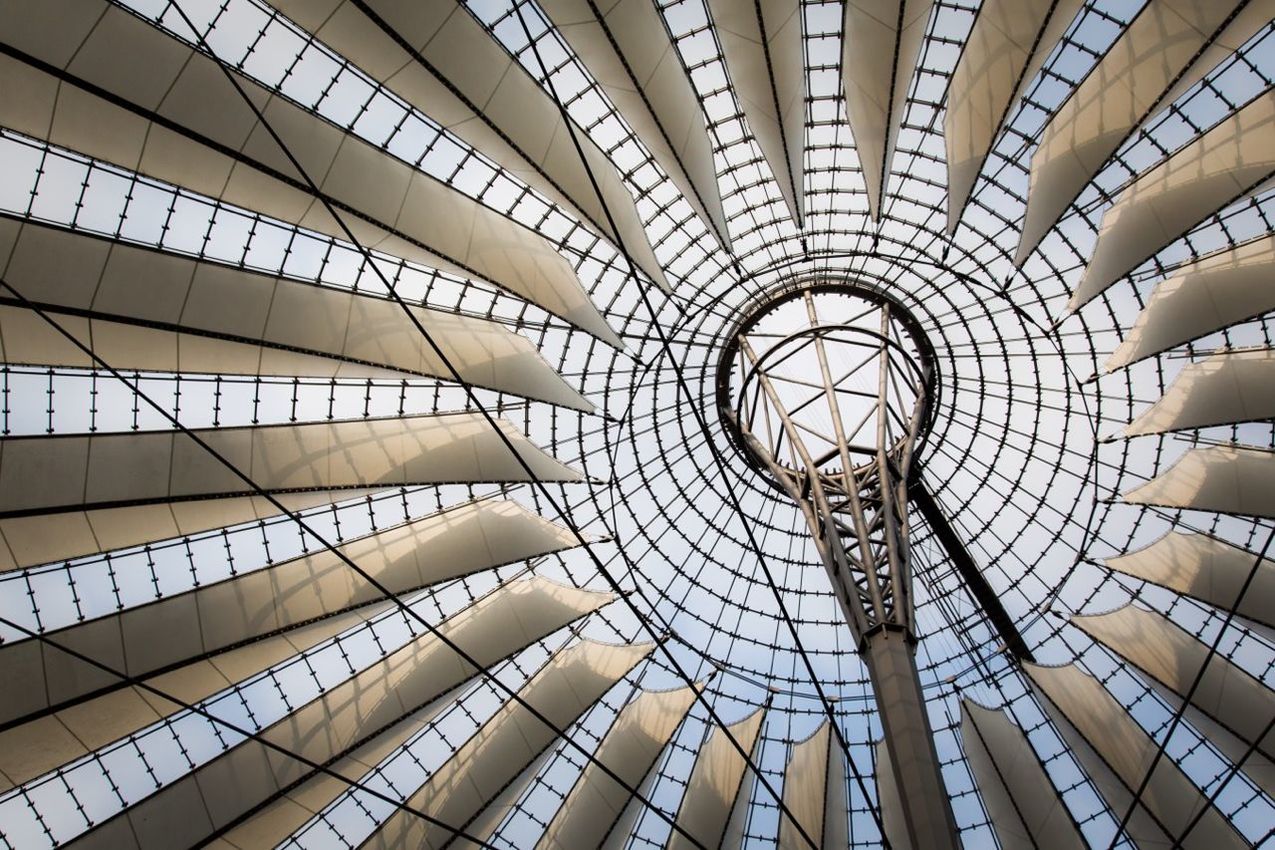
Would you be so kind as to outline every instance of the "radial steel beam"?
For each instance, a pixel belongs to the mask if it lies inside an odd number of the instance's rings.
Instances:
[[[985,613],[1006,648],[1021,661],[1034,662],[1034,657],[998,595],[987,581],[944,511],[926,485],[922,476],[914,471],[908,490],[910,500],[918,509],[935,536],[948,554],[955,569],[976,601]]]

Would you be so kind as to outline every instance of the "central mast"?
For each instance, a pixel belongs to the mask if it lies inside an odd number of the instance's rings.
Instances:
[[[909,535],[908,482],[916,452],[928,427],[935,383],[934,355],[913,317],[899,304],[864,284],[810,284],[791,288],[753,314],[729,340],[721,385],[723,412],[741,446],[757,468],[801,510],[872,682],[909,842],[916,848],[958,848],[957,832],[942,779],[915,661],[916,642]]]

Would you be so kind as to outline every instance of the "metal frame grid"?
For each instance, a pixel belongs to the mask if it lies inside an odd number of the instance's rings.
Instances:
[[[374,269],[357,245],[303,231],[5,131],[0,136],[0,211],[174,252],[383,296],[385,275],[403,300],[499,321],[529,337],[565,378],[601,407],[601,417],[438,381],[329,381],[134,374],[131,388],[104,370],[2,367],[4,436],[166,428],[161,408],[188,428],[473,409],[476,404],[517,423],[533,441],[590,476],[584,487],[447,486],[388,493],[303,513],[330,542],[498,492],[555,517],[550,493],[577,527],[605,535],[593,561],[578,549],[549,556],[526,569],[579,586],[601,587],[597,562],[635,591],[636,609],[612,606],[588,619],[581,634],[618,642],[666,632],[669,656],[654,655],[567,734],[591,750],[637,684],[658,689],[717,671],[704,696],[729,721],[770,702],[757,762],[772,787],[780,788],[788,751],[830,713],[855,771],[872,782],[872,741],[881,735],[866,680],[799,515],[729,450],[713,404],[716,359],[725,334],[751,301],[791,274],[853,274],[886,286],[918,316],[935,347],[945,381],[924,463],[940,502],[1037,655],[1050,661],[1081,660],[1253,842],[1269,837],[1272,805],[1122,663],[1048,612],[1109,610],[1132,598],[1181,624],[1268,683],[1275,674],[1275,643],[1195,601],[1109,573],[1099,559],[1144,545],[1173,527],[1213,534],[1258,552],[1273,528],[1268,520],[1123,505],[1116,498],[1197,444],[1275,445],[1269,423],[1110,442],[1102,440],[1165,388],[1183,364],[1217,349],[1272,342],[1270,321],[1256,319],[1101,379],[1091,380],[1156,278],[1183,262],[1271,231],[1275,193],[1240,203],[1190,233],[1067,322],[1051,326],[1092,248],[1102,210],[1130,179],[1272,83],[1275,27],[1268,28],[1124,145],[1019,274],[1009,264],[1025,197],[1028,156],[1046,119],[1137,11],[1137,3],[1088,2],[997,141],[955,237],[946,239],[940,120],[947,83],[979,4],[971,0],[937,2],[910,95],[880,227],[872,227],[840,89],[841,2],[802,0],[807,76],[806,226],[795,228],[730,87],[729,76],[702,0],[658,4],[704,106],[735,251],[726,255],[532,2],[470,2],[469,7],[619,166],[676,294],[669,299],[633,277],[622,254],[480,154],[397,100],[254,0],[138,0],[129,7],[184,37],[193,18],[217,58],[548,238],[567,257],[629,349],[619,353],[496,287],[379,255]],[[993,839],[957,739],[956,694],[1010,707],[1093,846],[1116,845],[1120,812],[1107,812],[1035,702],[942,548],[922,522],[914,534],[920,662],[938,749],[964,839],[973,846]],[[289,516],[0,577],[6,641],[269,564],[316,545],[291,517]],[[23,801],[36,827],[0,826],[5,844],[26,847],[18,834],[58,837],[53,820],[106,814],[125,787],[195,763],[181,742],[148,759],[139,740],[128,740],[142,769],[110,766],[107,751],[90,759],[111,793],[81,792],[63,771],[0,802]],[[697,705],[660,763],[650,799],[665,815],[644,812],[631,846],[662,845],[708,719]],[[585,759],[561,744],[491,843],[514,848],[551,817]],[[419,737],[424,773],[457,747],[497,707],[498,691],[475,683]],[[434,623],[522,568],[513,566],[432,589],[413,602]],[[848,780],[852,846],[881,846],[872,793]],[[759,846],[773,840],[780,813],[760,786],[753,791],[747,833]],[[492,673],[516,687],[555,644],[548,639]],[[261,678],[286,705],[302,655]],[[320,834],[336,816],[318,818],[288,846],[358,844]],[[344,799],[371,819],[387,801],[352,791]],[[243,688],[235,696],[250,719],[259,708]],[[757,561],[774,572],[777,588],[768,587]]]

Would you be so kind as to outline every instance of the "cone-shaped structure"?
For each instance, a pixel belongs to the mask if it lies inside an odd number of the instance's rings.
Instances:
[[[371,847],[835,848],[1261,846],[1275,820],[1270,661],[1275,639],[1275,457],[1272,352],[1275,329],[1275,0],[499,0],[7,0],[0,7],[0,843],[6,847]]]

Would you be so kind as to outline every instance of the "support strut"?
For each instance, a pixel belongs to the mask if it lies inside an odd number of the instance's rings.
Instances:
[[[869,671],[894,777],[894,787],[898,789],[906,836],[887,835],[896,849],[906,840],[905,848],[945,850],[960,848],[956,827],[942,780],[940,767],[915,662],[915,641],[900,628],[884,627],[865,637],[862,657]]]
[[[980,570],[949,520],[945,512],[932,495],[918,470],[914,469],[908,487],[909,499],[919,510],[936,537],[949,555],[953,565],[969,591],[988,618],[1008,651],[1021,661],[1034,662],[1034,657],[1001,601]]]

